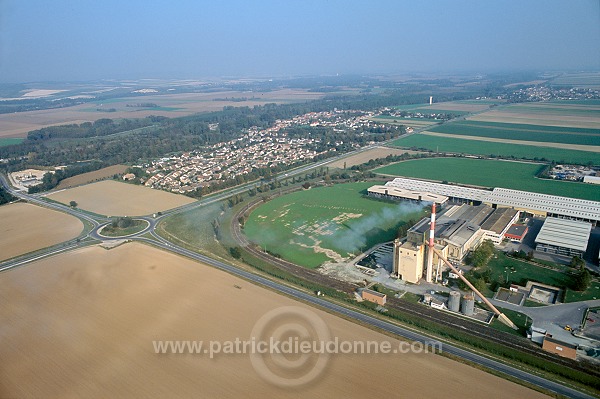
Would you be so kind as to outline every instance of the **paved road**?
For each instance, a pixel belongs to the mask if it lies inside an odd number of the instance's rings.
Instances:
[[[309,294],[224,263],[194,252],[173,245],[169,243],[157,243],[145,238],[141,240],[179,254],[210,265],[226,272],[267,287],[296,299],[313,304],[326,309],[332,313],[345,316],[379,328],[391,333],[410,340],[428,344],[441,344],[443,351],[488,368],[523,380],[558,394],[574,398],[593,398],[593,397],[557,383],[473,353],[457,347],[434,340],[422,334],[344,307],[328,301],[314,295]]]
[[[167,212],[156,218],[148,216],[140,217],[149,222],[149,227],[142,232],[132,235],[130,239],[147,243],[175,253],[207,264],[226,272],[267,287],[296,299],[324,308],[335,314],[342,315],[382,329],[391,333],[407,339],[424,343],[438,342],[422,334],[344,307],[260,276],[177,246],[165,240],[156,233],[155,228],[158,222],[166,216],[203,206],[225,199],[231,195],[245,191],[254,186],[254,182],[227,192],[209,197],[197,202]],[[469,361],[530,383],[556,393],[573,398],[591,398],[593,397],[565,386],[493,360],[481,356],[448,344],[443,344],[443,351]],[[67,213],[86,220],[92,224],[93,228],[88,234],[87,238],[106,241],[114,239],[102,237],[97,233],[109,220],[98,217],[93,217],[78,210],[62,205],[44,201],[37,197],[13,190],[4,176],[0,175],[0,183],[10,192],[17,197],[36,204]],[[49,249],[33,256],[6,262],[0,264],[0,271],[19,266],[28,262],[86,245],[90,242],[81,241],[60,249]],[[332,161],[330,159],[324,162],[300,168],[292,172],[286,172],[291,176],[302,173],[313,168],[322,166]],[[140,236],[149,232],[154,239],[150,239]]]

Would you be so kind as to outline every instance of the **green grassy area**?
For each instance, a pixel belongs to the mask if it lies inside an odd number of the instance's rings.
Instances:
[[[416,134],[395,140],[391,144],[394,146],[408,148],[421,148],[433,151],[479,155],[486,156],[536,160],[543,160],[554,161],[558,163],[583,164],[590,162],[596,164],[600,164],[598,153],[566,149],[558,148],[533,146],[507,143],[501,143],[481,141],[474,139],[470,139],[465,136],[465,139],[435,136],[431,136],[422,134]]]
[[[5,146],[13,145],[22,143],[24,140],[24,138],[0,138],[0,147]]]
[[[493,122],[468,121],[461,121],[440,125],[427,129],[432,132],[470,136],[505,139],[544,142],[549,142],[584,145],[600,145],[600,130],[580,128],[548,126],[525,124],[499,123]]]
[[[441,122],[440,120],[436,120],[423,118],[410,118],[398,117],[381,115],[376,117],[372,118],[373,121],[385,123],[398,124],[404,124],[404,125],[412,123],[413,124],[424,125],[433,125],[437,124]]]
[[[543,267],[510,257],[501,252],[497,251],[494,257],[492,257],[486,267],[491,270],[491,280],[494,281],[513,283],[520,285],[526,285],[527,281],[533,281],[562,288],[569,286],[572,278],[568,275],[569,267],[556,265],[556,270]]]
[[[536,173],[545,166],[540,164],[508,161],[476,159],[468,158],[427,158],[423,159],[411,160],[385,166],[374,170],[375,173],[397,176],[412,177],[489,187],[499,187],[591,200],[598,200],[598,188],[593,185],[576,182],[542,179],[535,178]]]
[[[522,313],[508,309],[498,308],[501,312],[505,314],[518,328],[518,330],[515,330],[499,321],[497,318],[491,323],[491,327],[495,329],[509,333],[514,334],[521,336],[525,336],[527,328],[531,325],[532,320]]]
[[[213,226],[215,219],[221,227],[225,225],[222,219],[223,215],[221,204],[215,202],[215,204],[196,208],[164,218],[159,224],[156,231],[163,237],[172,240],[176,243],[192,250],[204,250],[222,256],[227,254],[222,245],[215,239],[215,230]]]
[[[424,213],[420,206],[405,203],[401,204],[378,201],[364,196],[365,190],[376,182],[342,184],[326,187],[319,187],[292,193],[272,200],[258,207],[250,216],[244,227],[244,231],[248,238],[268,251],[297,264],[313,268],[327,261],[340,260],[376,244],[395,238],[399,227],[407,223],[409,219],[418,220]]]
[[[587,300],[600,299],[600,281],[597,279],[592,280],[591,286],[587,290],[583,292],[579,292],[569,289],[566,292],[565,298],[565,302],[572,302],[583,301]]]
[[[148,222],[143,220],[135,219],[132,221],[132,225],[125,228],[114,227],[110,224],[102,229],[101,234],[108,237],[117,237],[126,236],[137,233],[143,230],[148,226]]]

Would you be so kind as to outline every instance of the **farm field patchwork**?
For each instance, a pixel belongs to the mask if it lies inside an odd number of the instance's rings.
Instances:
[[[546,147],[500,142],[483,141],[471,136],[452,137],[436,136],[419,133],[395,140],[391,145],[407,148],[421,148],[434,151],[453,153],[460,153],[487,156],[511,157],[535,160],[540,159],[553,160],[559,163],[567,163],[586,164],[589,162],[598,163],[599,153],[560,148]]]
[[[155,354],[153,340],[197,340],[221,342],[249,339],[256,322],[269,311],[285,306],[294,306],[323,320],[332,336],[341,341],[386,342],[396,349],[400,341],[255,285],[214,268],[138,243],[130,243],[108,250],[97,246],[84,248],[32,263],[0,274],[0,318],[11,321],[0,329],[2,368],[2,392],[4,397],[198,397],[217,397],[221,398],[260,397],[296,398],[305,397],[395,397],[400,390],[407,396],[459,398],[483,395],[490,399],[513,397],[542,398],[544,395],[467,365],[430,353],[332,355],[324,373],[309,385],[295,389],[283,389],[264,381],[253,368],[247,354],[217,354],[212,360],[207,354]],[[369,384],[347,384],[349,380],[369,380]]]
[[[594,185],[577,182],[570,182],[535,178],[536,173],[545,166],[540,164],[509,161],[474,159],[466,158],[428,158],[422,159],[405,161],[375,169],[375,173],[397,176],[412,177],[440,181],[445,181],[493,188],[499,187],[590,200],[599,200],[599,188]]]
[[[600,129],[600,118],[598,105],[594,103],[584,103],[580,101],[572,103],[565,101],[558,101],[554,102],[522,103],[509,105],[498,108],[482,113],[468,117],[467,120],[478,121],[508,123],[517,123],[537,125],[596,129]]]
[[[84,225],[80,220],[72,216],[53,210],[25,203],[15,203],[1,206],[0,207],[0,261],[47,247],[75,238],[82,232]]]
[[[489,122],[473,121],[461,121],[433,127],[427,130],[432,132],[445,133],[459,135],[485,137],[513,140],[518,140],[572,144],[600,146],[600,129],[586,129],[580,128],[548,126],[521,124]]]
[[[68,205],[70,201],[76,201],[79,208],[102,215],[111,216],[137,216],[150,214],[170,209],[194,202],[194,200],[188,197],[140,186],[120,182],[112,180],[103,181],[60,191],[47,195],[48,198]]]
[[[435,102],[431,105],[427,103],[419,104],[402,105],[394,107],[395,109],[409,111],[443,113],[466,114],[472,112],[479,112],[488,109],[491,105],[499,103],[497,101],[471,100],[463,100],[465,101]]]
[[[387,116],[379,116],[371,118],[374,122],[381,123],[386,123],[396,125],[402,125],[417,128],[434,125],[440,123],[440,121],[430,119],[422,118],[407,118]]]
[[[370,247],[375,244],[396,238],[397,229],[411,219],[418,220],[423,213],[423,206],[407,203],[389,203],[363,197],[364,191],[376,182],[342,184],[326,187],[319,187],[293,193],[276,198],[262,205],[252,212],[243,229],[250,240],[285,259],[303,266],[314,268],[327,261],[336,263],[346,261],[352,254]]]
[[[124,97],[100,100],[96,103],[92,102],[64,108],[0,114],[0,137],[27,137],[27,132],[49,126],[77,123],[78,124],[103,118],[117,119],[122,118],[142,118],[150,116],[161,116],[172,117],[185,116],[201,112],[221,111],[224,106],[246,106],[251,107],[268,103],[282,103],[301,102],[321,98],[326,94],[297,89],[282,89],[253,95],[243,91],[227,91],[204,93],[158,94],[139,97]],[[128,107],[127,105],[134,105],[140,103],[155,103],[159,108]],[[248,101],[235,101],[235,98],[248,98]]]

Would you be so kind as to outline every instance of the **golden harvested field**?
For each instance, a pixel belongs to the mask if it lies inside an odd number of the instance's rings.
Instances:
[[[68,205],[70,201],[76,201],[79,208],[102,215],[113,216],[138,216],[150,214],[170,209],[194,202],[191,198],[185,196],[112,180],[103,181],[60,191],[46,195],[51,199]]]
[[[224,106],[246,106],[250,107],[272,103],[300,102],[324,97],[324,93],[309,92],[305,90],[284,89],[270,92],[255,92],[228,91],[209,93],[191,93],[143,96],[113,99],[105,103],[93,102],[65,108],[4,114],[0,114],[0,137],[27,137],[27,132],[49,126],[75,123],[79,124],[88,121],[93,121],[103,118],[117,119],[122,118],[142,118],[150,115],[172,117],[179,117],[201,112],[217,111],[222,110]],[[130,106],[141,103],[155,103],[160,107],[156,109]],[[246,97],[248,101],[232,101]],[[106,112],[114,107],[115,112]]]
[[[405,150],[394,148],[378,147],[338,160],[337,160],[327,165],[333,168],[343,168],[346,163],[346,168],[350,168],[351,166],[358,165],[365,163],[372,159],[383,158],[389,155],[399,155],[403,154],[407,152],[410,154],[418,153],[415,151]]]
[[[94,171],[85,173],[68,178],[61,181],[54,191],[68,188],[85,184],[104,179],[109,178],[117,174],[123,174],[127,170],[128,166],[124,165],[113,165],[111,166]]]
[[[333,355],[320,377],[307,386],[291,389],[276,387],[264,381],[253,368],[248,355],[240,354],[221,355],[211,359],[205,354],[155,354],[153,340],[248,340],[258,320],[271,310],[284,306],[297,306],[304,312],[312,312],[326,323],[332,336],[341,340],[389,342],[396,346],[399,341],[331,315],[204,265],[137,243],[130,243],[110,250],[88,247],[20,267],[0,274],[0,318],[5,321],[0,328],[0,376],[0,397],[191,397],[212,398],[271,397],[284,398],[434,397],[455,398],[483,397],[487,399],[512,397],[543,398],[541,394],[460,363],[433,354]]]
[[[0,260],[4,260],[33,251],[54,245],[70,239],[76,238],[83,230],[83,223],[75,217],[53,210],[25,203],[15,203],[7,205],[0,206]]]

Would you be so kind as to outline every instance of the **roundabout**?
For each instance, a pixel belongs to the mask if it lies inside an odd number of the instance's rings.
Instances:
[[[99,239],[106,240],[129,238],[143,234],[150,230],[152,226],[151,221],[146,218],[137,218],[133,219],[129,218],[119,218],[107,223],[105,223],[97,227],[93,232]]]

